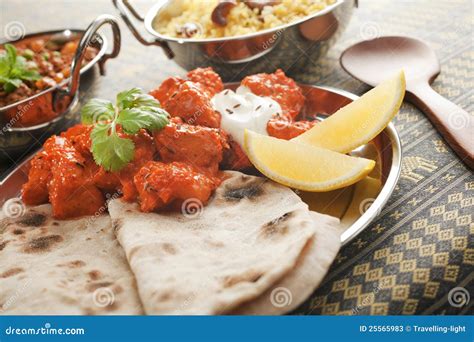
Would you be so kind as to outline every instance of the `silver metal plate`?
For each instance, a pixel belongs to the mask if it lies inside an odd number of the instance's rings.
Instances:
[[[326,214],[338,217],[344,229],[340,240],[344,246],[359,234],[375,219],[389,199],[399,178],[401,166],[401,143],[397,132],[393,124],[389,124],[380,134],[367,144],[353,151],[351,155],[373,159],[376,163],[376,167],[367,178],[349,187],[325,193],[308,193],[298,192],[311,209]],[[358,97],[352,93],[329,87],[320,87],[309,85],[300,85],[303,89],[307,100],[303,112],[303,116],[313,116],[324,117],[332,114]],[[9,199],[20,196],[21,187],[27,180],[30,161],[32,156],[13,170],[0,184],[0,206]],[[228,84],[227,87],[233,88],[236,84]]]

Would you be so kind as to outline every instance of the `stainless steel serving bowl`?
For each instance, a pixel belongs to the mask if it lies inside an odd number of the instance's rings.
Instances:
[[[116,19],[109,15],[101,15],[91,23],[85,31],[72,29],[37,33],[26,35],[22,40],[38,37],[61,37],[66,40],[72,40],[82,36],[71,64],[71,77],[58,84],[30,97],[0,108],[0,160],[12,161],[57,131],[64,126],[64,122],[74,108],[78,101],[78,92],[81,75],[88,71],[98,62],[101,74],[105,73],[104,65],[107,59],[116,57],[120,50],[120,30]],[[31,110],[31,111],[40,110],[49,111],[55,115],[51,120],[30,127],[15,127],[18,117]],[[111,53],[106,53],[107,43],[106,37],[96,31],[105,24],[112,25],[114,43]],[[99,51],[96,57],[85,65],[81,67],[88,46],[96,47]]]
[[[179,5],[182,1],[170,0],[160,0],[143,16],[132,6],[128,0],[113,0],[114,4],[119,11],[121,16],[136,38],[144,45],[153,45],[162,47],[169,58],[173,58],[179,65],[188,70],[204,66],[212,66],[221,76],[226,81],[239,80],[245,76],[261,72],[272,72],[277,68],[282,68],[288,74],[297,80],[299,75],[307,66],[315,62],[328,51],[338,38],[349,22],[353,9],[357,4],[357,0],[339,0],[321,11],[287,24],[245,35],[219,38],[199,39],[185,39],[166,36],[157,32],[154,28],[154,24],[163,15],[168,15],[172,12],[179,12]],[[133,22],[134,19],[140,21],[151,37],[147,39],[143,37]]]

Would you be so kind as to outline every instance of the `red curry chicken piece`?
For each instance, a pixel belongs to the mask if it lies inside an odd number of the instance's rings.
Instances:
[[[103,168],[96,164],[93,158],[91,150],[91,139],[90,134],[93,126],[89,125],[78,124],[69,128],[66,132],[61,133],[61,137],[66,138],[85,159],[84,166],[85,164],[85,169],[90,176],[93,182],[98,188],[107,192],[113,192],[120,187],[120,183],[116,175],[106,171]]]
[[[99,166],[93,161],[96,167],[91,166],[92,176],[92,181],[98,188],[106,193],[114,193],[118,191],[122,193],[122,186],[118,177],[116,173],[113,173],[105,170],[103,167]]]
[[[69,140],[76,149],[85,159],[84,163],[86,172],[91,176],[93,183],[100,189],[106,192],[114,192],[118,190],[122,192],[123,200],[130,201],[136,200],[137,192],[133,183],[133,177],[146,162],[152,160],[156,151],[152,137],[147,131],[142,129],[135,135],[130,136],[120,132],[120,126],[118,129],[120,136],[129,138],[133,141],[135,146],[134,159],[126,166],[118,172],[108,172],[103,167],[96,165],[92,158],[90,133],[93,126],[79,124],[70,128],[60,135]]]
[[[247,87],[255,94],[259,96],[267,96],[279,103],[282,109],[283,113],[273,118],[268,122],[267,131],[269,135],[278,138],[288,140],[293,138],[303,133],[315,125],[316,121],[294,121],[304,106],[305,100],[302,90],[293,79],[287,77],[280,68],[271,74],[261,73],[245,77],[240,84]]]
[[[274,73],[270,74],[262,73],[245,77],[240,84],[247,87],[256,95],[261,96],[267,96],[279,103],[283,111],[283,114],[289,114],[294,120],[303,107],[305,102],[305,98],[300,87],[296,83],[293,79],[287,77],[281,69],[277,69]]]
[[[22,199],[26,205],[37,205],[47,203],[49,199],[49,192],[48,187],[52,178],[52,164],[62,157],[67,157],[66,153],[70,152],[70,160],[81,165],[85,160],[76,154],[73,148],[61,148],[61,145],[65,145],[66,141],[62,138],[56,136],[52,136],[43,144],[43,150],[35,155],[30,164],[28,179],[27,183],[23,184],[22,189]]]
[[[43,150],[35,155],[32,160],[28,176],[28,182],[23,185],[22,190],[22,198],[24,203],[28,205],[40,205],[48,202],[48,190],[47,186],[51,179],[51,169],[50,162],[48,159],[48,153]]]
[[[143,165],[154,158],[156,151],[152,137],[146,130],[142,129],[135,135],[129,136],[123,133],[119,133],[120,136],[129,138],[134,142],[135,148],[133,160],[127,164],[124,168],[117,172],[112,172],[106,171],[103,167],[99,167],[93,177],[94,184],[101,189],[107,192],[111,192],[120,191],[122,194],[122,199],[129,202],[136,201],[138,193],[133,181],[133,178]]]
[[[191,71],[187,75],[187,80],[197,84],[211,97],[224,89],[223,83],[220,77],[210,66],[206,68],[197,68]],[[161,85],[157,88],[152,90],[149,94],[155,98],[165,107],[172,96],[179,91],[180,85],[184,83],[186,80],[178,77],[169,77],[161,83]]]
[[[208,68],[198,68],[191,71],[187,74],[187,80],[176,77],[171,77],[167,79],[157,88],[149,93],[158,100],[166,111],[173,117],[180,117],[187,123],[194,125],[200,125],[215,128],[219,128],[220,124],[220,114],[214,110],[211,104],[211,98],[217,93],[224,89],[222,81],[219,75],[212,70],[209,66]]]
[[[141,211],[147,212],[167,208],[179,209],[184,201],[191,198],[200,201],[203,205],[206,204],[213,191],[219,184],[219,178],[211,177],[201,173],[191,165],[179,162],[174,162],[167,164],[156,161],[150,161],[135,175],[134,181],[139,194],[140,204]]]
[[[213,107],[211,103],[211,98],[205,88],[198,83],[190,81],[184,81],[179,87],[177,92],[173,93],[169,99],[165,102],[164,109],[173,117],[180,117],[187,123],[194,125],[200,125],[215,128],[220,128],[220,115]]]
[[[69,128],[68,130],[60,134],[60,136],[66,138],[82,156],[86,157],[92,157],[91,146],[91,139],[90,134],[92,130],[92,125],[87,125],[79,124]]]
[[[228,148],[226,138],[220,130],[201,126],[195,126],[179,122],[176,118],[173,118],[170,123],[161,130],[154,133],[154,137],[157,150],[163,162],[170,162],[177,161],[186,163],[191,165],[198,169],[213,175],[218,171],[220,162],[222,161],[224,149]]]
[[[212,98],[216,94],[224,90],[224,86],[221,77],[210,67],[205,68],[197,68],[191,71],[187,75],[187,79],[193,82],[200,84],[209,94]]]
[[[52,205],[53,211],[53,217],[62,219],[87,215],[93,215],[101,210],[104,205],[104,197],[100,190],[94,185],[86,173],[83,165],[72,160],[68,157],[63,156],[56,159],[52,164],[52,179],[48,186],[49,194],[49,200]]]
[[[152,90],[149,94],[159,101],[162,106],[166,107],[168,101],[173,94],[177,93],[180,86],[185,80],[178,77],[171,77],[164,80],[158,88]]]
[[[145,130],[141,129],[136,135],[130,136],[135,146],[134,158],[130,163],[117,173],[116,173],[121,185],[121,190],[123,195],[122,199],[131,202],[137,200],[138,193],[134,183],[134,177],[147,162],[153,160],[156,150],[152,136]]]
[[[244,170],[252,167],[252,164],[243,150],[243,148],[235,141],[230,137],[228,142],[229,146],[229,149],[225,150],[224,154],[223,163],[221,164],[224,169],[237,170]]]
[[[60,219],[75,217],[86,215],[92,215],[100,210],[104,203],[104,199],[103,195],[100,191],[92,182],[86,173],[84,164],[85,160],[76,150],[68,140],[62,137],[53,136],[45,142],[43,152],[40,154],[41,158],[32,164],[28,181],[23,187],[22,197],[26,204],[38,204],[43,201],[45,197],[44,188],[38,192],[37,182],[43,181],[46,185],[49,201],[52,205],[54,217]],[[47,176],[45,167],[49,168],[49,173]]]
[[[296,137],[305,132],[314,126],[318,121],[293,121],[291,117],[287,116],[282,116],[273,118],[268,122],[267,127],[267,133],[271,136],[281,139],[289,140]]]

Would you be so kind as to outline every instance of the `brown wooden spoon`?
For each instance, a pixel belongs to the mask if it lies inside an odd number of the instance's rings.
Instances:
[[[375,86],[401,69],[405,72],[406,80],[407,100],[411,102],[425,113],[458,156],[472,169],[474,168],[474,118],[463,109],[443,97],[431,88],[430,83],[440,74],[440,66],[434,51],[425,43],[417,39],[407,37],[389,36],[360,42],[348,48],[341,56],[340,61],[343,68],[352,76],[370,85]]]

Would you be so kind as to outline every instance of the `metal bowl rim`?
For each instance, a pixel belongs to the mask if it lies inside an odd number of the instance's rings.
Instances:
[[[6,110],[10,109],[28,102],[49,92],[52,92],[57,89],[64,86],[70,80],[70,76],[53,87],[50,87],[44,90],[25,99],[15,102],[3,107],[0,107],[0,113]],[[100,37],[102,41],[101,47],[97,55],[80,70],[81,75],[89,70],[102,58],[106,51],[108,46],[108,42],[105,36],[102,33],[98,32],[97,33]],[[62,32],[66,30],[76,33],[85,33],[85,30],[81,29],[70,29],[66,28],[61,30],[45,31],[32,33],[25,35],[22,39],[12,42],[13,44],[25,39],[43,35],[51,35]],[[4,44],[8,43],[8,41],[1,40],[0,44]]]
[[[260,36],[280,31],[283,31],[290,27],[295,26],[304,22],[326,14],[331,12],[348,0],[338,0],[333,4],[329,5],[323,9],[319,11],[289,23],[281,25],[271,28],[243,35],[233,36],[228,37],[210,38],[195,39],[189,38],[179,38],[167,36],[159,33],[153,28],[153,21],[161,9],[166,5],[169,0],[161,0],[149,9],[145,16],[144,24],[147,31],[155,37],[160,39],[161,41],[174,42],[181,44],[188,43],[207,43],[222,42],[238,40],[243,40]]]

